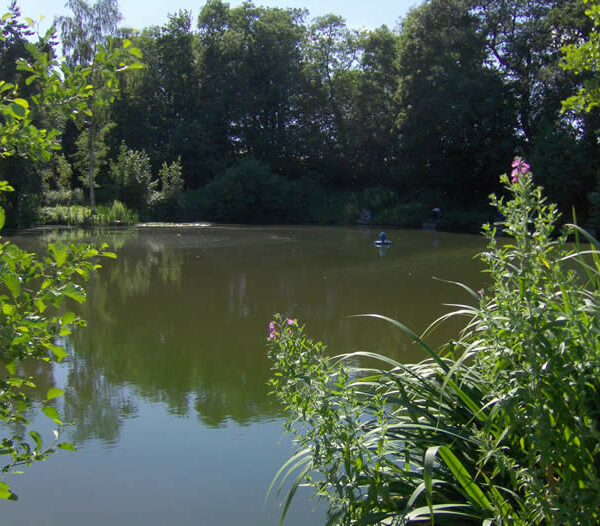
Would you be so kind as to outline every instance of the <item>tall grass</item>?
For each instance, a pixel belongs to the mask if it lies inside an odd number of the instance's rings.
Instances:
[[[322,343],[311,340],[296,321],[277,316],[270,327],[269,352],[274,371],[271,386],[289,414],[286,429],[294,434],[299,452],[276,474],[272,489],[288,488],[283,517],[299,484],[310,484],[329,504],[329,524],[404,524],[414,522],[437,524],[597,524],[600,520],[600,457],[598,425],[600,421],[600,261],[594,239],[591,249],[573,251],[566,237],[579,230],[573,226],[556,233],[557,208],[547,203],[528,172],[512,184],[504,177],[511,200],[493,199],[492,203],[506,219],[500,225],[509,238],[508,242],[497,242],[495,227],[484,227],[489,249],[482,255],[493,282],[488,290],[477,293],[465,287],[473,299],[472,305],[459,305],[446,317],[466,315],[468,322],[463,332],[437,352],[398,321],[373,314],[408,334],[430,355],[419,364],[402,364],[378,354],[356,353],[329,358]],[[380,365],[359,366],[366,361]]]
[[[42,216],[46,224],[74,225],[81,226],[91,225],[94,226],[103,226],[118,225],[122,224],[129,225],[135,224],[139,222],[139,214],[129,209],[119,201],[114,201],[111,206],[105,205],[99,205],[93,215],[89,207],[77,205],[48,207],[42,208]]]

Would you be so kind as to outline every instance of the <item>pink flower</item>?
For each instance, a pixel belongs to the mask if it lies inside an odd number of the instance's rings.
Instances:
[[[290,318],[286,318],[286,323],[287,321],[288,325],[295,326],[297,324],[296,320]]]
[[[527,174],[530,170],[530,165],[524,161],[519,158],[515,158],[512,163],[513,170],[511,172],[511,177],[510,179],[511,183],[515,183],[518,181],[520,174]]]
[[[269,339],[273,340],[275,337],[276,331],[275,324],[274,322],[270,322],[269,325]]]

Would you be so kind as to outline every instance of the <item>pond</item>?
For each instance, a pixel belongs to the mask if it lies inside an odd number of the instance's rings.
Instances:
[[[485,246],[481,237],[420,231],[387,230],[392,247],[378,249],[373,244],[380,231],[372,228],[198,226],[110,229],[92,233],[78,230],[37,230],[9,238],[27,250],[38,251],[49,241],[107,241],[119,258],[102,260],[103,267],[88,284],[88,301],[78,309],[89,323],[64,343],[70,354],[62,364],[51,366],[26,364],[27,372],[36,376],[42,393],[54,384],[67,392],[58,405],[64,420],[72,423],[60,436],[77,444],[78,452],[61,452],[7,480],[21,499],[0,504],[4,524],[62,525],[144,524],[278,525],[280,506],[276,497],[264,504],[265,494],[275,473],[292,452],[290,440],[282,434],[282,413],[265,386],[271,372],[265,349],[268,323],[276,311],[301,320],[311,337],[324,340],[332,354],[361,350],[381,352],[407,362],[425,358],[414,345],[395,328],[381,320],[348,317],[355,314],[381,313],[401,321],[418,332],[449,309],[442,304],[468,302],[471,298],[460,288],[432,278],[463,282],[477,290],[486,279],[475,256]],[[306,493],[297,494],[285,525],[324,524],[325,510]],[[458,331],[459,323],[436,330],[427,340],[436,346]],[[51,428],[44,417],[35,423],[48,435]]]

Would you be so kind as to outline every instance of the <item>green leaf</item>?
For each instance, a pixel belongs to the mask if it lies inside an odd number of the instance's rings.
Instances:
[[[62,421],[60,420],[60,416],[58,412],[55,408],[51,407],[45,407],[41,410],[45,415],[47,417],[51,419],[56,423],[60,425],[62,425]]]
[[[6,483],[4,482],[0,482],[0,498],[6,500],[10,500],[15,501],[17,500],[17,496],[10,490],[10,486]]]
[[[29,104],[27,100],[20,98],[16,98],[13,102],[18,105],[22,107],[27,110],[29,108]]]
[[[10,109],[13,115],[20,119],[24,119],[26,117],[27,113],[27,109],[20,105],[15,103],[14,103],[10,105]]]
[[[12,375],[16,374],[16,361],[14,361],[4,364],[8,372]]]
[[[76,320],[77,316],[74,312],[66,312],[61,318],[61,322],[63,325],[67,325],[72,323]]]
[[[439,448],[439,454],[450,469],[463,489],[464,489],[471,501],[483,510],[490,510],[492,506],[487,498],[460,461],[446,445]]]
[[[21,292],[21,285],[18,275],[8,272],[3,275],[1,280],[6,286],[12,294],[13,298],[17,298]]]
[[[433,494],[433,481],[432,474],[434,463],[435,458],[438,454],[439,450],[442,446],[435,446],[428,448],[424,456],[423,483],[425,487],[427,503],[433,515],[432,505],[433,507],[433,502],[432,498]]]
[[[70,443],[65,442],[57,445],[58,450],[59,449],[71,451],[75,452],[76,450],[75,446],[74,445]]]
[[[46,398],[48,401],[61,396],[64,394],[64,390],[54,387],[53,387],[48,390]]]
[[[0,209],[0,229],[2,229],[5,223],[5,213],[3,208],[1,206]]]
[[[66,262],[68,253],[67,252],[67,247],[60,245],[48,244],[48,252],[52,255],[55,260],[57,267],[61,267]]]
[[[7,303],[2,303],[2,311],[6,316],[10,316],[14,315],[17,309],[14,305]]]
[[[41,435],[36,431],[31,431],[29,434],[34,440],[36,444],[36,448],[37,450],[41,449],[43,444],[42,441]]]
[[[86,297],[85,292],[82,287],[76,284],[72,283],[67,283],[61,290],[62,294],[80,303],[84,302]]]
[[[5,191],[14,191],[14,188],[6,181],[0,181],[0,192]]]
[[[67,356],[67,352],[61,347],[57,345],[50,343],[46,343],[46,347],[53,352],[59,362]]]

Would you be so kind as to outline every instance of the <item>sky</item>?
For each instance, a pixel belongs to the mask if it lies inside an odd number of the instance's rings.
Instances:
[[[331,13],[344,17],[348,27],[372,29],[385,24],[391,29],[395,28],[400,18],[404,16],[408,10],[418,4],[420,0],[254,0],[255,5],[264,7],[301,8],[308,9],[311,18]],[[139,29],[153,25],[163,25],[167,20],[167,14],[183,9],[192,10],[192,21],[196,19],[204,0],[171,0],[167,2],[160,0],[120,0],[119,5],[124,18],[122,25]],[[45,17],[39,27],[41,32],[46,30],[51,20],[56,16],[70,14],[70,11],[64,8],[65,0],[17,0],[23,16],[39,22],[41,15]],[[227,3],[232,7],[241,5],[243,0],[231,0]],[[10,4],[9,0],[0,0],[6,7]]]

